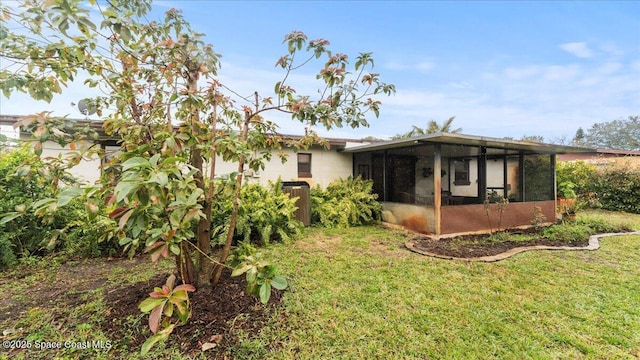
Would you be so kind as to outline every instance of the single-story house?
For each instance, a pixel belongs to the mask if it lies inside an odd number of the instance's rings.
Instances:
[[[346,147],[368,143],[361,140],[349,139],[327,138],[328,150],[320,145],[314,145],[307,149],[296,152],[291,148],[284,148],[280,151],[288,156],[288,161],[283,164],[279,157],[274,156],[266,163],[263,171],[246,170],[244,174],[246,182],[257,182],[265,185],[270,181],[275,181],[279,178],[283,181],[305,181],[311,186],[318,185],[325,188],[331,181],[340,178],[345,178],[352,175],[352,154],[340,151]],[[101,172],[101,161],[98,157],[91,159],[83,159],[78,165],[71,169],[71,173],[76,177],[92,184],[99,179]],[[96,143],[108,152],[117,152],[120,148],[116,140],[107,136],[104,132],[100,121],[74,120],[81,126],[88,125],[98,132],[100,136]],[[48,141],[43,144],[43,157],[63,155],[72,151],[69,147],[65,148],[52,141]],[[237,171],[237,164],[224,161],[220,157],[216,161],[216,174],[220,176]],[[0,115],[0,126],[11,127],[23,116],[11,115]],[[31,134],[21,131],[19,136],[23,140],[31,140]],[[294,139],[300,137],[293,135],[285,135],[284,137]]]
[[[559,154],[557,160],[561,162],[566,161],[581,161],[599,168],[618,165],[619,166],[636,167],[640,166],[640,151],[626,150],[594,149],[591,149],[590,151],[582,153],[573,153]]]
[[[328,139],[329,149],[317,146],[297,152],[288,148],[281,150],[289,155],[289,161],[283,164],[275,155],[261,172],[245,171],[246,181],[263,183],[280,178],[284,181],[305,181],[311,185],[327,186],[334,179],[359,176],[373,181],[373,189],[383,207],[383,220],[410,228],[416,231],[438,235],[528,225],[544,216],[549,223],[556,220],[556,185],[555,170],[557,154],[582,154],[595,151],[590,149],[458,134],[438,133],[397,140],[370,143],[352,139]],[[73,170],[75,175],[93,182],[100,176],[100,159],[89,159]],[[43,155],[57,155],[71,150],[61,148],[57,144],[48,142],[44,147]],[[236,172],[236,164],[217,161],[217,175]],[[98,142],[106,151],[117,151],[118,147],[114,140],[102,136]],[[0,125],[13,125],[20,116],[0,116]],[[495,202],[508,198],[507,206],[491,204],[487,207],[484,201]],[[89,125],[101,130],[101,122],[89,122]],[[30,134],[21,134],[22,138],[28,139]]]

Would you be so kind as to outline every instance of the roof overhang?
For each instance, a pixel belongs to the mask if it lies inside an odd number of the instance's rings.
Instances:
[[[355,153],[370,152],[391,149],[413,147],[423,145],[431,145],[438,144],[459,146],[482,147],[489,149],[508,150],[533,154],[554,154],[577,153],[593,152],[596,149],[550,144],[537,143],[527,141],[504,139],[480,136],[446,133],[436,133],[417,136],[409,138],[389,141],[359,146],[349,147],[343,150],[345,152]]]
[[[354,144],[358,145],[367,144],[370,142],[357,139],[323,137],[319,136],[322,142],[313,145],[327,145],[332,148],[341,149]],[[101,140],[110,140],[117,141],[116,137],[111,137],[105,134],[103,127],[103,121],[97,120],[69,119],[74,122],[79,126],[89,126],[98,132]],[[13,115],[0,115],[0,126],[13,126],[25,116]],[[283,141],[297,141],[303,138],[301,135],[276,134],[281,137]],[[22,134],[27,134],[22,127],[20,130]],[[177,131],[178,126],[174,125]]]

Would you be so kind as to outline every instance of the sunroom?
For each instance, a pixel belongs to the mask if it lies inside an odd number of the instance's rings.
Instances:
[[[370,144],[348,148],[343,151],[353,153],[353,175],[373,180],[373,188],[383,206],[383,220],[420,232],[437,235],[470,232],[482,232],[496,227],[509,228],[531,224],[534,219],[552,222],[556,220],[556,183],[555,174],[556,154],[585,152],[592,149],[447,133],[438,133],[397,140]]]

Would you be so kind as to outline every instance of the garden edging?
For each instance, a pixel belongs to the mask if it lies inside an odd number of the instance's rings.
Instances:
[[[584,247],[556,246],[537,245],[535,246],[525,246],[511,249],[505,252],[499,254],[488,256],[469,258],[463,258],[437,254],[418,249],[415,245],[415,241],[413,239],[406,242],[405,245],[409,250],[423,255],[450,260],[457,260],[473,262],[493,262],[503,260],[520,253],[532,250],[567,250],[571,251],[580,250],[597,250],[600,246],[599,239],[604,237],[628,235],[640,235],[640,231],[631,231],[633,232],[615,233],[610,233],[598,234],[590,236],[588,245]]]

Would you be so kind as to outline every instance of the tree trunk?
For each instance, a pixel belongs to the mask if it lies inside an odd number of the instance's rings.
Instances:
[[[203,205],[203,211],[207,217],[199,219],[198,228],[198,246],[201,252],[198,252],[198,285],[200,286],[209,284],[214,264],[205,256],[211,254],[211,237],[210,233],[211,225],[211,217],[212,205],[210,201],[206,201]]]
[[[206,256],[211,253],[210,221],[211,203],[206,201],[201,203],[204,213],[209,215],[199,220],[197,228],[196,240],[199,250],[196,256],[196,263],[194,267],[192,264],[193,272],[190,276],[195,283],[192,282],[196,287],[206,285],[209,281],[208,275],[212,270],[212,266]],[[197,171],[194,176],[197,186],[206,193],[203,174],[203,161],[201,149],[197,148],[197,143],[191,147],[191,154],[190,163]],[[186,64],[189,69],[187,76],[187,90],[191,93],[197,93],[197,83],[199,76],[199,65],[187,59]],[[190,113],[191,129],[192,133],[195,137],[201,130],[200,113],[196,106],[193,106]],[[182,248],[186,251],[185,255],[189,257],[189,261],[192,262],[190,257],[193,251],[186,246]]]
[[[182,242],[180,246],[180,255],[176,256],[176,265],[180,275],[181,279],[184,284],[189,284],[196,285],[196,280],[195,269],[194,264],[189,251],[189,246],[186,242]]]
[[[214,286],[218,284],[224,267],[223,266],[228,257],[237,222],[238,210],[242,184],[242,178],[244,170],[245,160],[246,160],[244,155],[240,155],[238,165],[238,176],[237,174],[232,207],[232,213],[226,239],[222,252],[219,259],[219,264],[216,264],[214,270],[211,281]],[[252,117],[251,112],[245,111],[245,119],[240,136],[240,142],[247,142],[248,127]]]
[[[200,249],[207,254],[211,254],[211,239],[212,207],[215,190],[215,167],[216,163],[217,113],[216,101],[214,99],[213,113],[210,126],[212,127],[211,132],[211,147],[209,159],[209,183],[205,185],[206,189],[205,196],[205,201],[203,209],[206,218],[200,220],[199,227],[199,237],[198,242]],[[199,283],[211,283],[214,270],[214,264],[208,259],[200,259],[207,262],[202,264],[201,275],[199,279]],[[206,230],[200,231],[200,226],[207,226]],[[213,96],[216,96],[215,91],[213,91]]]

